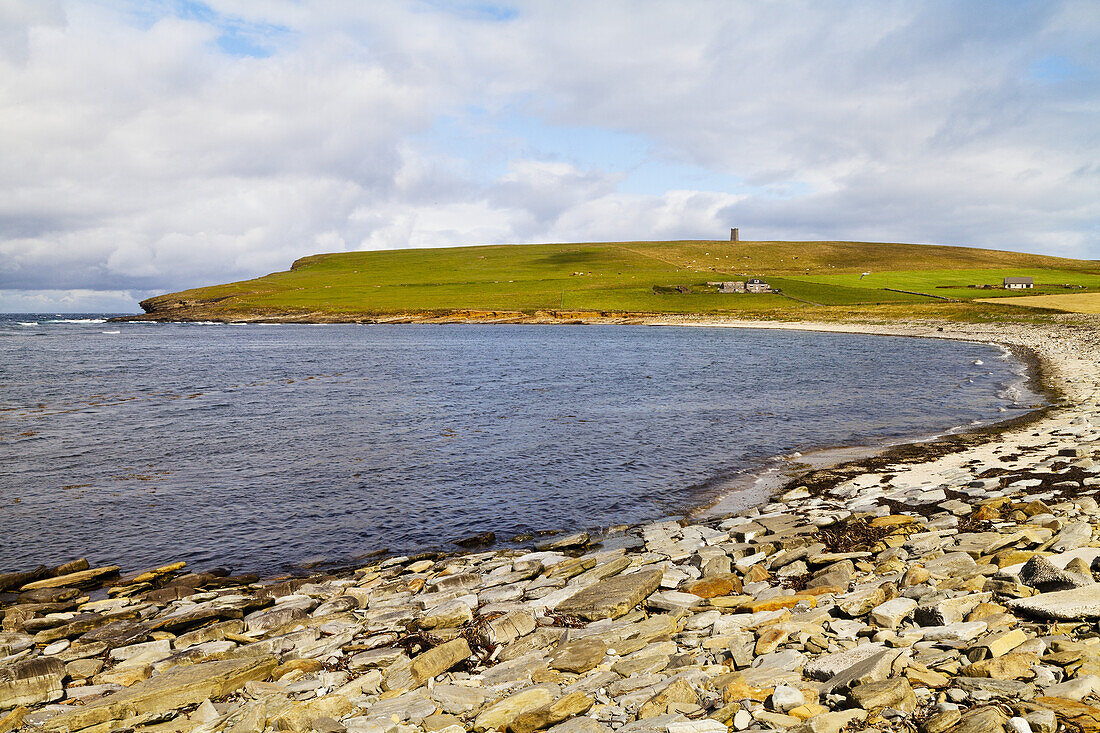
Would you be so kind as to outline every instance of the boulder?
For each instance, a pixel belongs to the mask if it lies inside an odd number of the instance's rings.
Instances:
[[[1051,592],[1072,589],[1092,584],[1096,581],[1090,575],[1059,569],[1046,558],[1040,555],[1034,555],[1024,564],[1019,573],[1020,582],[1043,592]]]
[[[510,612],[487,623],[483,635],[486,642],[496,645],[505,645],[534,631],[536,627],[535,615],[529,610],[519,610]]]
[[[427,610],[417,623],[419,627],[425,629],[456,628],[472,622],[473,614],[469,605],[458,599],[443,602]]]
[[[851,724],[861,722],[867,718],[867,713],[863,710],[843,710],[816,715],[805,722],[792,728],[788,729],[789,733],[837,733],[848,728]]]
[[[972,663],[962,668],[960,674],[969,677],[984,677],[1003,680],[1022,679],[1030,679],[1035,676],[1032,667],[1040,661],[1036,654],[1023,652],[1019,653],[1011,652],[1004,655]]]
[[[643,703],[638,711],[638,718],[641,719],[663,715],[671,703],[683,703],[698,704],[698,696],[689,683],[683,679],[676,679]]]

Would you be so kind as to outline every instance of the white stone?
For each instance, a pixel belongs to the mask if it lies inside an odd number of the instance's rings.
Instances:
[[[1011,717],[1006,724],[1006,729],[1007,733],[1033,733],[1030,725],[1026,719],[1019,717]]]
[[[872,609],[870,616],[872,622],[882,628],[895,629],[911,614],[918,604],[916,600],[904,597],[898,597],[885,602]]]
[[[771,705],[773,710],[784,713],[805,703],[805,698],[802,692],[798,689],[788,685],[782,684],[775,687],[771,697]]]

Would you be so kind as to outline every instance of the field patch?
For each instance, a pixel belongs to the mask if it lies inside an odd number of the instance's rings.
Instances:
[[[920,302],[925,302],[929,299],[921,296],[870,288],[860,288],[828,283],[821,283],[797,278],[781,277],[767,278],[770,285],[781,290],[782,294],[818,305],[839,305]]]
[[[1048,295],[986,299],[977,302],[1002,304],[1036,308],[1053,309],[1069,312],[1087,314],[1100,314],[1100,293],[1077,293],[1079,294]]]
[[[1067,286],[1074,288],[1100,289],[1100,273],[1094,271],[1044,268],[908,270],[870,271],[866,274],[854,273],[811,275],[799,278],[808,282],[857,288],[905,290],[960,299],[1014,297],[1020,292],[1001,288],[1004,277],[1033,277],[1036,286],[1028,293],[1039,295],[1067,294]]]

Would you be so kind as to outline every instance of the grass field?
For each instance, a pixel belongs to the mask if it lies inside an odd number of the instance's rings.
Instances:
[[[890,288],[966,300],[1012,293],[965,287],[999,282],[1006,275],[1032,275],[1038,284],[1065,283],[1100,290],[1100,263],[1011,252],[930,245],[840,242],[756,242],[680,241],[488,246],[336,253],[306,257],[294,263],[290,270],[240,282],[211,286],[151,298],[142,304],[147,311],[187,318],[226,318],[258,314],[336,314],[349,317],[412,313],[441,313],[467,309],[528,312],[553,310],[661,313],[776,314],[834,307],[937,307],[945,301],[886,289]],[[743,279],[762,277],[780,292],[769,294],[722,294],[704,284],[708,281]],[[975,314],[997,306],[973,304]]]
[[[1036,286],[1028,292],[1035,294],[1063,294],[1067,292],[1066,284],[1100,290],[1100,273],[1069,269],[1022,267],[1017,268],[964,269],[952,270],[905,270],[873,271],[867,275],[850,273],[830,275],[806,276],[805,280],[822,284],[875,289],[892,288],[900,290],[907,290],[960,299],[1010,297],[1018,295],[1019,291],[1006,290],[1000,287],[1005,276],[1031,276]],[[992,289],[971,286],[993,285]]]

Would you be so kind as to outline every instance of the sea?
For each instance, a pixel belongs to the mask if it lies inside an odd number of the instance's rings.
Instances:
[[[274,325],[110,323],[107,314],[4,314],[0,316],[0,573],[81,558],[134,571],[183,559],[194,569],[220,568],[271,575],[393,554],[456,550],[455,540],[492,530],[502,545],[537,542],[554,534],[678,516],[740,490],[746,507],[765,498],[744,489],[746,478],[797,452],[839,446],[875,446],[920,439],[1011,418],[1044,401],[1029,386],[1025,365],[1004,348],[951,341],[844,334],[701,327],[482,325]]]

